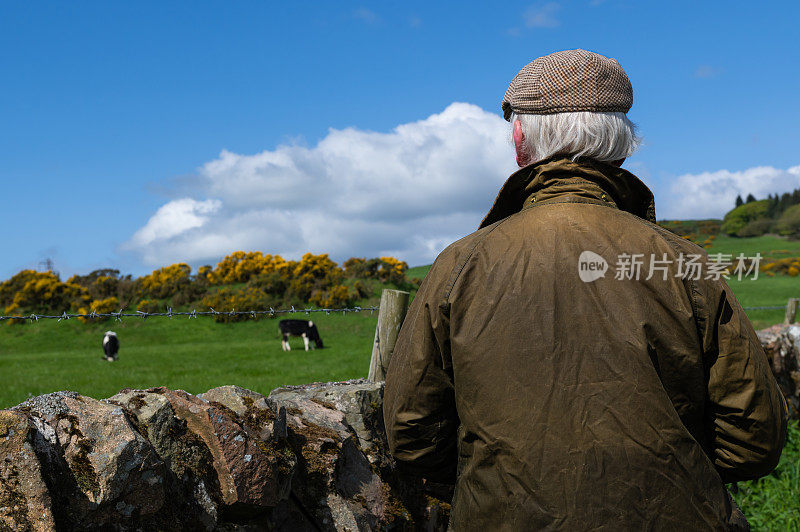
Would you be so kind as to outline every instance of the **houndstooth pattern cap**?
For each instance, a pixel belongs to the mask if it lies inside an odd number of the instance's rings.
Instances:
[[[557,52],[538,58],[521,69],[511,82],[502,102],[503,117],[509,121],[512,112],[523,114],[546,114],[581,111],[610,112],[628,112],[633,102],[632,86],[625,72],[616,60],[581,49]]]

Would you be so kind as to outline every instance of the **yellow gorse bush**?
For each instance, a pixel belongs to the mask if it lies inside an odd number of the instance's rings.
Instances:
[[[325,291],[317,291],[311,296],[310,302],[322,308],[340,308],[348,306],[352,303],[353,295],[348,287],[343,285],[336,285]]]
[[[350,277],[370,279],[377,279],[383,282],[390,282],[399,286],[405,281],[405,273],[408,268],[407,263],[393,257],[385,256],[384,257],[368,259],[362,258],[351,258],[344,262],[344,272]]]
[[[378,277],[381,281],[398,283],[404,278],[406,270],[408,269],[408,264],[405,262],[390,256],[386,256],[384,257],[380,257],[381,264],[378,270]]]
[[[769,275],[773,275],[777,273],[789,275],[794,277],[800,273],[800,258],[796,257],[783,257],[760,265],[759,270]]]
[[[60,312],[79,308],[83,305],[88,305],[91,299],[86,289],[76,284],[62,282],[57,275],[51,272],[38,272],[31,270],[24,270],[0,285],[1,301],[5,302],[4,310],[6,314],[26,312]],[[8,293],[13,289],[13,293]]]
[[[0,284],[0,310],[7,314],[16,314],[77,312],[81,314],[97,313],[108,314],[125,307],[150,312],[176,307],[201,305],[217,307],[222,311],[237,308],[243,310],[262,310],[291,305],[311,305],[327,308],[342,308],[374,295],[378,283],[391,283],[398,287],[408,287],[405,276],[408,266],[406,262],[390,256],[375,258],[351,258],[341,267],[326,254],[305,253],[300,260],[285,261],[281,256],[252,252],[237,251],[227,256],[214,267],[208,265],[200,267],[194,277],[188,263],[178,263],[158,269],[135,280],[112,269],[100,269],[85,275],[74,275],[63,283],[55,273],[24,270]]]
[[[115,312],[119,309],[119,299],[113,296],[105,299],[93,301],[90,305],[90,310],[99,313],[105,314]]]
[[[99,314],[108,314],[120,310],[119,303],[119,299],[113,296],[102,300],[96,300],[91,302],[88,309],[84,307],[79,308],[78,313],[81,314],[87,314],[93,311]],[[90,321],[90,318],[78,318],[84,322]]]
[[[141,292],[157,298],[167,297],[177,292],[183,284],[190,281],[191,267],[185,263],[178,263],[155,270],[150,274],[142,277],[138,279]]]
[[[255,276],[282,270],[287,267],[287,262],[278,255],[265,255],[258,251],[252,252],[237,251],[227,256],[212,270],[208,269],[201,272],[212,284],[228,284],[246,282]]]

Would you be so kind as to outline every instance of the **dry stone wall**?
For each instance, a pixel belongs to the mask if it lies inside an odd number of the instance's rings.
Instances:
[[[0,411],[0,530],[299,530],[446,530],[450,505],[428,493],[439,488],[396,474],[387,449],[381,415],[383,384],[356,381],[278,388],[269,397],[235,386],[224,386],[196,396],[183,391],[164,388],[126,390],[101,401],[67,391],[35,397],[11,409]]]
[[[794,419],[800,419],[800,323],[790,325],[778,325],[756,332],[770,360],[773,373],[788,403],[790,416]]]

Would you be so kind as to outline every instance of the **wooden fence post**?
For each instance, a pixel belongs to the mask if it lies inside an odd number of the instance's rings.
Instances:
[[[384,381],[390,358],[393,352],[399,331],[408,309],[409,299],[409,292],[396,290],[384,289],[381,295],[380,306],[368,376],[370,382]]]
[[[786,308],[784,324],[791,324],[795,322],[798,308],[798,303],[800,299],[796,298],[789,298]]]

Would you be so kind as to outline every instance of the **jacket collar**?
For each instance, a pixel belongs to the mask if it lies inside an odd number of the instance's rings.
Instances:
[[[483,228],[520,211],[527,204],[533,203],[537,204],[558,201],[588,202],[605,204],[631,213],[655,224],[655,208],[653,195],[647,186],[634,175],[625,170],[606,163],[586,159],[578,162],[558,156],[527,165],[511,175],[502,187],[489,212],[478,227]]]

